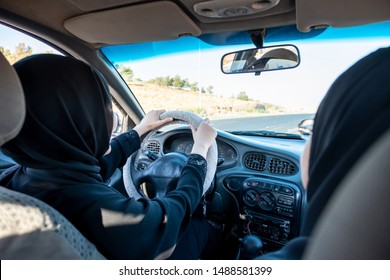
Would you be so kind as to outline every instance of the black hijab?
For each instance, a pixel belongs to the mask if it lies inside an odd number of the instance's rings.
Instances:
[[[122,195],[119,191],[104,184],[100,174],[99,161],[108,149],[112,126],[112,115],[110,95],[105,83],[97,72],[87,65],[72,58],[50,55],[37,55],[18,62],[15,66],[25,92],[27,108],[26,121],[19,135],[6,145],[6,152],[21,165],[14,170],[7,169],[6,174],[0,181],[4,186],[33,196],[49,204],[61,213],[81,231],[86,238],[93,242],[104,256],[111,259],[148,259],[155,258],[169,252],[181,238],[186,238],[186,231],[191,232],[192,223],[191,214],[199,203],[201,194],[201,185],[204,180],[204,173],[200,167],[189,164],[183,171],[183,175],[177,189],[162,199],[148,200],[144,199],[138,200]],[[118,160],[122,160],[122,155],[139,148],[139,138],[136,132],[123,134],[123,148],[129,151],[122,151],[122,143],[114,141],[118,146],[110,154],[120,151]],[[196,254],[197,250],[189,250],[187,255]],[[193,246],[207,239],[201,237]]]
[[[319,217],[339,184],[363,153],[390,127],[390,82],[389,78],[390,60],[390,48],[380,49],[357,62],[339,77],[333,84],[322,101],[315,117],[309,162],[309,182],[307,188],[308,205],[301,229],[300,236],[291,240],[280,250],[260,256],[256,259],[302,259],[312,231]]]
[[[29,57],[17,62],[14,66],[20,78],[25,93],[27,114],[25,122],[19,135],[3,147],[5,153],[10,156],[18,163],[23,166],[42,173],[46,180],[60,178],[87,183],[101,182],[99,160],[108,149],[112,128],[112,117],[111,98],[106,84],[101,75],[88,65],[73,58],[49,54],[42,54]]]
[[[320,105],[315,118],[309,163],[309,180],[307,190],[308,205],[307,214],[301,234],[309,236],[319,216],[338,185],[348,172],[364,153],[390,126],[390,48],[384,48],[376,51],[357,62],[339,77],[333,84]]]

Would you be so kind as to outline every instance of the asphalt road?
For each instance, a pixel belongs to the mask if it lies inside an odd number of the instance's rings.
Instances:
[[[212,120],[212,122],[216,128],[227,131],[248,130],[264,130],[282,132],[294,133],[298,133],[297,126],[303,119],[309,119],[314,118],[314,114],[285,114],[283,115],[266,115],[249,117],[237,118],[218,119]]]

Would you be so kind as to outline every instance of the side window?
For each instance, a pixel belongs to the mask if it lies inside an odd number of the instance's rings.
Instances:
[[[5,56],[8,61],[12,64],[28,56],[35,54],[44,53],[61,54],[57,50],[41,41],[19,31],[4,25],[0,24],[0,52]],[[123,129],[123,115],[117,106],[113,103],[114,120],[113,137],[121,133]]]
[[[61,54],[52,47],[36,39],[21,32],[6,26],[0,24],[0,50],[10,63],[13,64],[19,60],[25,57],[29,56],[33,54],[44,53],[50,53]]]

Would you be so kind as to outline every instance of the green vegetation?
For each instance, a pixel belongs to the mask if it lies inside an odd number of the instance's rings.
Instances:
[[[14,64],[17,61],[32,54],[32,48],[29,46],[27,46],[23,43],[19,43],[15,48],[13,52],[0,46],[0,52],[3,53],[3,54],[10,63],[10,64]]]
[[[213,94],[213,88],[214,90],[213,86],[210,85],[207,89],[207,93],[212,94]]]
[[[189,82],[188,79],[183,79],[178,75],[177,75],[173,77],[168,76],[164,77],[157,77],[146,82],[157,85],[161,86],[170,87],[178,89],[185,90],[197,91],[199,90],[197,82],[193,82],[193,83]]]
[[[123,65],[115,65],[115,68],[116,66],[118,72],[119,72],[126,83],[128,84],[133,80],[134,74],[131,68]]]
[[[241,91],[237,96],[237,99],[245,101],[249,101],[249,98],[245,91]]]

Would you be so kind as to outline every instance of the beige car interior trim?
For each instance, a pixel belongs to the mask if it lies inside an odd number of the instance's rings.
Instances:
[[[390,20],[390,0],[372,0],[366,1],[346,0],[341,1],[339,0],[296,0],[296,20],[298,29],[303,32],[307,32],[314,28],[320,28],[328,26],[337,27],[345,27],[386,21]]]
[[[152,41],[159,41],[176,39],[181,36],[197,36],[201,34],[201,30],[197,26],[177,5],[172,2],[166,1],[155,2],[112,9],[98,12],[94,12],[68,19],[64,23],[64,27],[75,36],[89,43],[116,44],[121,44]]]
[[[127,6],[142,2],[142,0],[65,0],[67,1],[81,10],[88,12],[99,10],[107,9],[120,6]]]
[[[0,146],[16,136],[19,132],[23,125],[26,112],[24,95],[22,85],[16,72],[0,51],[0,83],[1,87],[0,96],[1,101],[0,104]]]

